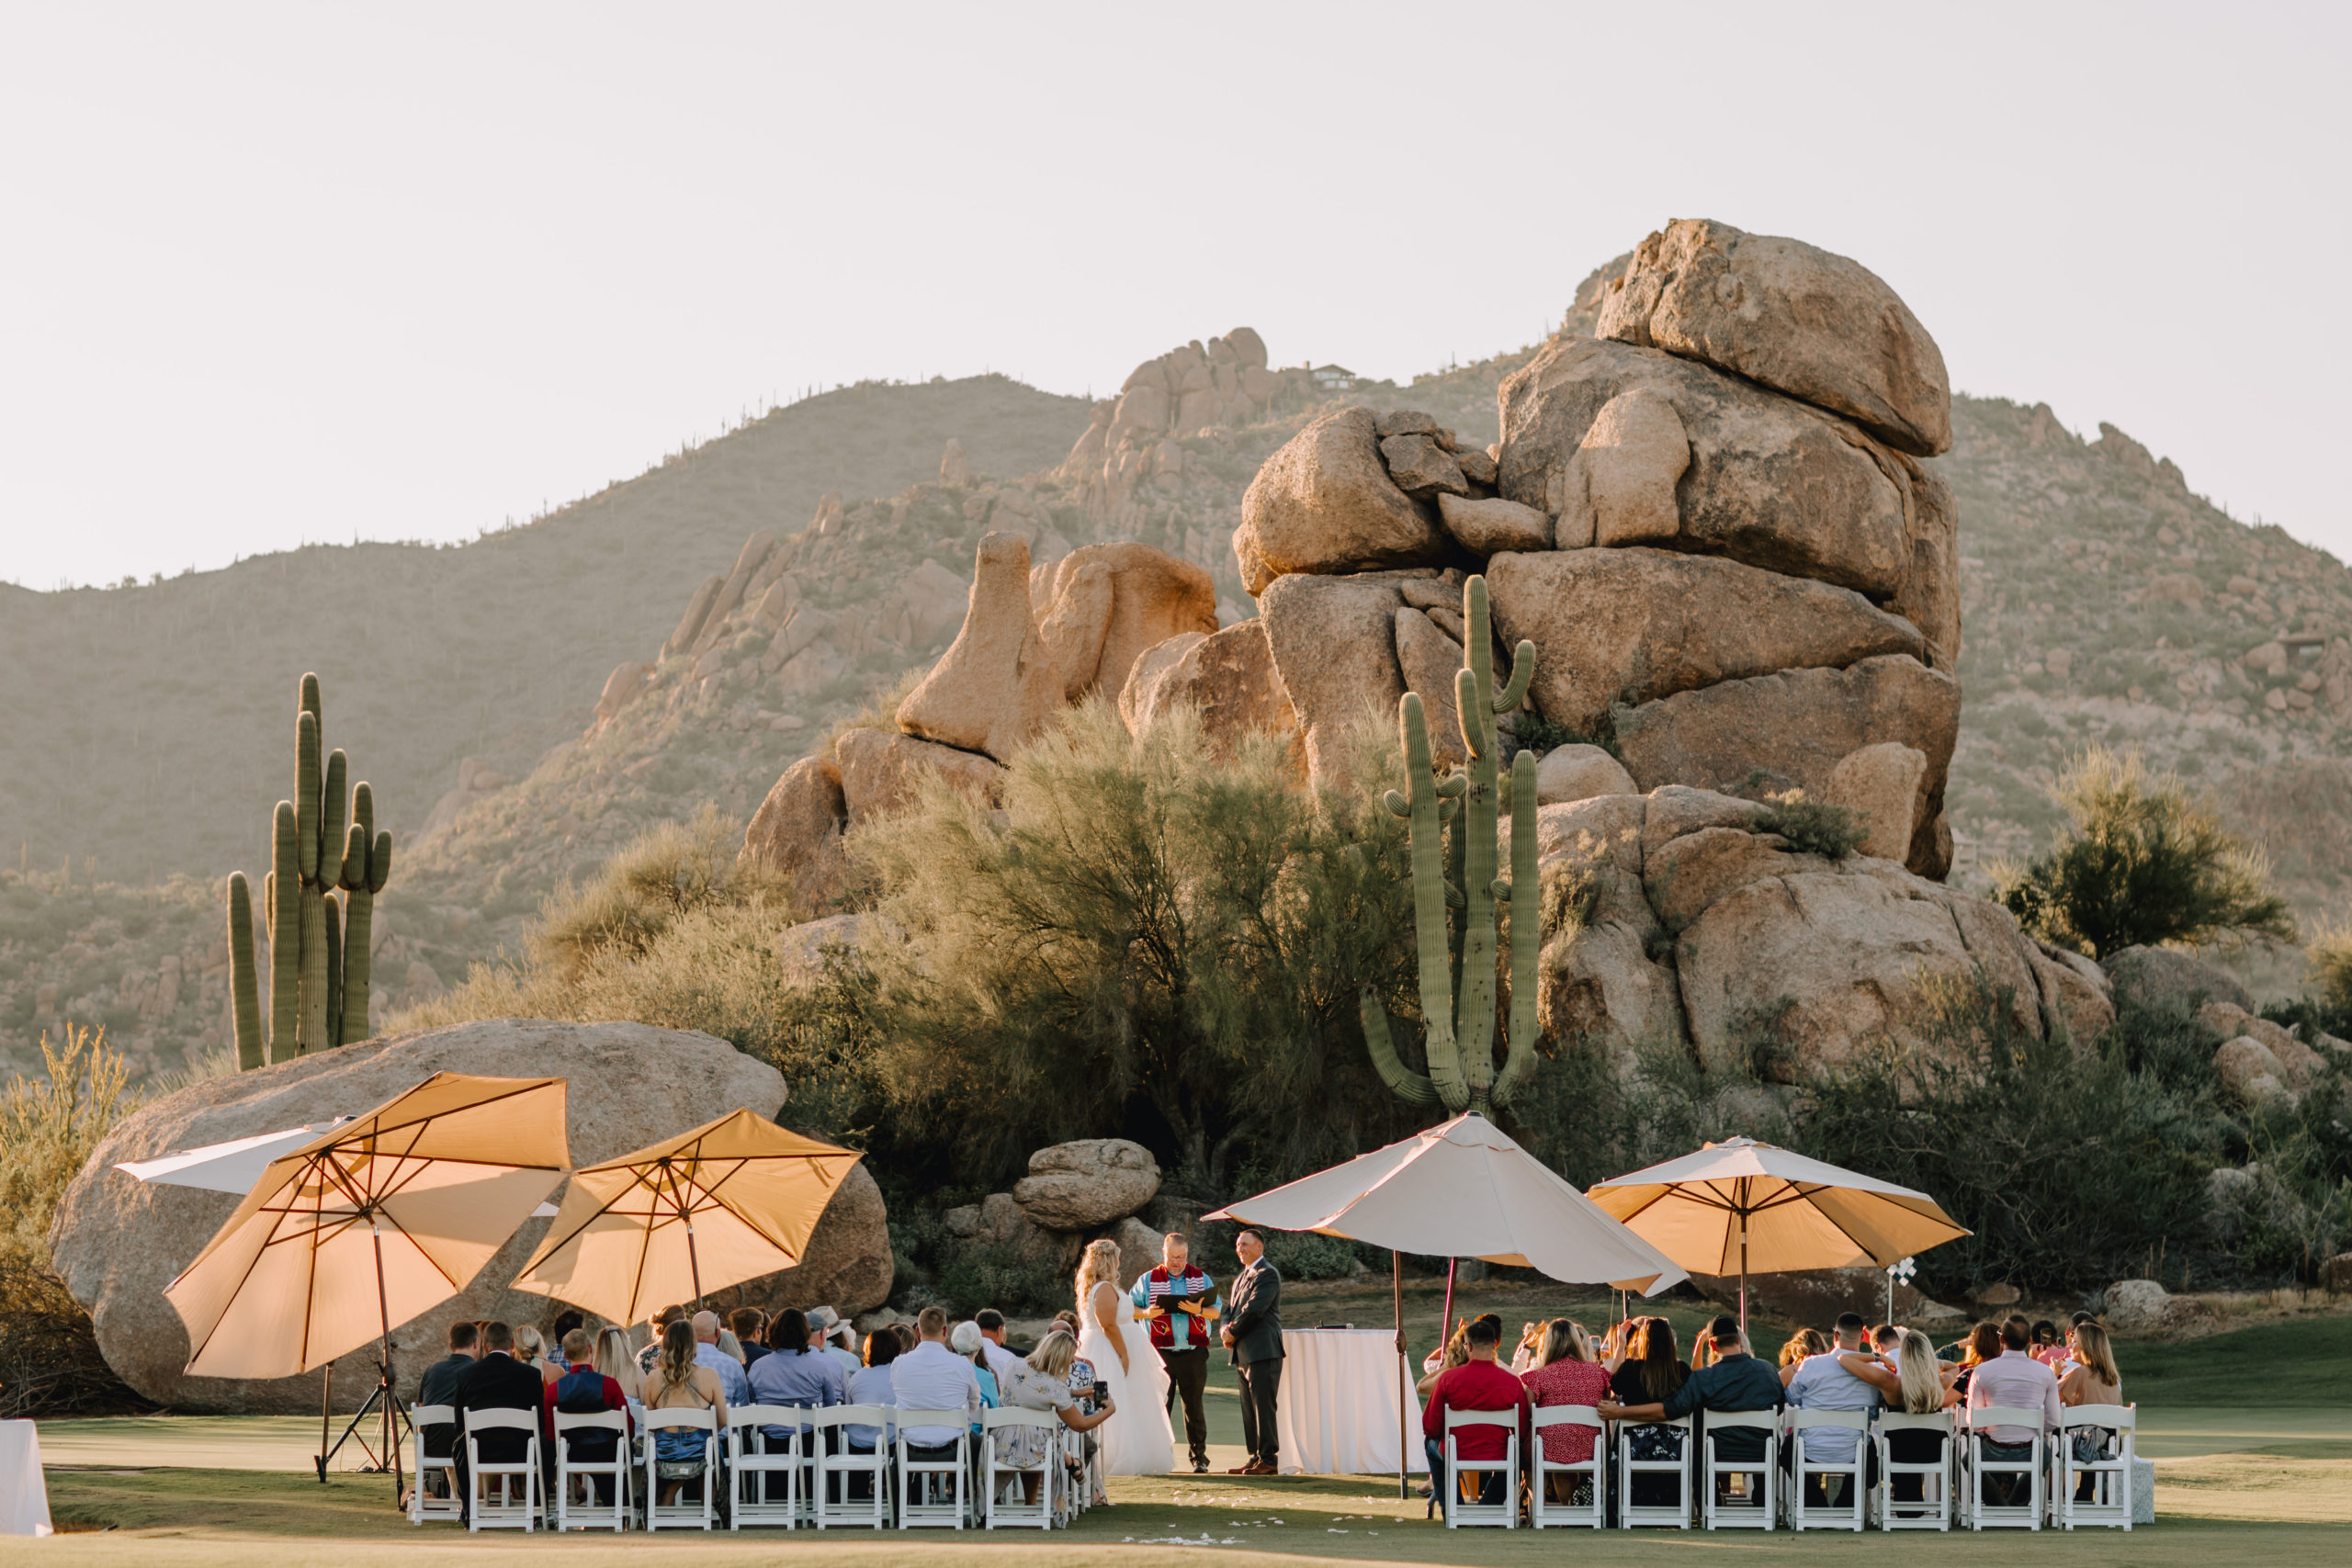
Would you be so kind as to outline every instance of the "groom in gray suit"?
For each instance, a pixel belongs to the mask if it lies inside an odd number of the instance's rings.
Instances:
[[[1236,1240],[1236,1251],[1242,1269],[1227,1292],[1227,1319],[1221,1337],[1241,1379],[1241,1416],[1250,1461],[1228,1473],[1269,1476],[1279,1472],[1276,1409],[1284,1354],[1279,1307],[1281,1279],[1273,1266],[1264,1261],[1262,1239],[1253,1230],[1242,1230]]]

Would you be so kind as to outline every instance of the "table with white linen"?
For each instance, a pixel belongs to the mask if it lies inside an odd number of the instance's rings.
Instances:
[[[31,1420],[0,1420],[0,1535],[47,1537],[52,1533],[36,1426]]]
[[[1394,1329],[1287,1329],[1283,1336],[1285,1363],[1278,1393],[1277,1419],[1280,1468],[1283,1473],[1393,1474],[1398,1470],[1399,1406],[1406,1412],[1405,1460],[1410,1472],[1427,1472],[1426,1456],[1420,1439],[1421,1406],[1396,1353]]]

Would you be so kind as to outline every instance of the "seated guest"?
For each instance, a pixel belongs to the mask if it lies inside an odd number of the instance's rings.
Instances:
[[[2001,1332],[1999,1325],[1988,1320],[1976,1324],[1962,1345],[1962,1352],[1958,1362],[1960,1371],[1952,1385],[1964,1395],[1968,1390],[1974,1373],[1979,1366],[2001,1355]]]
[[[2032,1457],[2034,1438],[2055,1428],[2062,1416],[2057,1380],[2051,1369],[2030,1356],[2030,1330],[2025,1319],[2012,1315],[1997,1328],[1998,1353],[1984,1359],[1972,1370],[1965,1398],[1971,1410],[1998,1407],[2034,1411],[2040,1416],[2038,1427],[2000,1425],[1980,1429],[1979,1451],[1984,1459],[2013,1463]],[[1986,1501],[2007,1506],[2012,1491],[2027,1479],[2019,1474],[1986,1475]],[[1980,1335],[1990,1325],[1979,1325]]]
[[[455,1451],[462,1478],[470,1460],[463,1428],[464,1412],[499,1410],[528,1411],[537,1419],[544,1404],[546,1383],[537,1371],[514,1358],[514,1331],[502,1321],[490,1321],[480,1328],[481,1359],[462,1377],[453,1399],[460,1414],[459,1437]],[[473,1441],[482,1462],[506,1464],[521,1461],[527,1450],[529,1433],[511,1428],[484,1431]],[[469,1517],[471,1502],[470,1487],[463,1489]]]
[[[637,1353],[640,1371],[649,1371],[659,1355],[664,1334],[671,1322],[683,1321],[687,1317],[687,1310],[683,1304],[673,1304],[662,1308],[649,1320],[650,1336],[647,1344]]]
[[[1850,1311],[1838,1316],[1834,1326],[1834,1348],[1806,1357],[1784,1380],[1788,1404],[1797,1408],[1828,1411],[1870,1412],[1882,1404],[1880,1385],[1860,1376],[1844,1363],[1847,1356],[1866,1357],[1865,1320]],[[1805,1460],[1814,1464],[1851,1465],[1864,1433],[1840,1427],[1812,1428],[1803,1435]],[[1821,1476],[1813,1483],[1822,1488],[1822,1503],[1834,1508],[1842,1499],[1847,1477]]]
[[[557,1316],[548,1332],[547,1353],[549,1359],[558,1365],[560,1371],[571,1371],[571,1363],[561,1348],[571,1331],[586,1327],[586,1318],[578,1311],[567,1310]]]
[[[1069,1369],[1076,1357],[1076,1341],[1066,1331],[1057,1330],[1046,1335],[1026,1360],[1017,1358],[1007,1367],[1001,1385],[1005,1407],[1055,1412],[1064,1427],[1087,1435],[1115,1413],[1115,1401],[1107,1400],[1092,1414],[1080,1414],[1069,1382]],[[1038,1469],[1051,1450],[1043,1433],[1035,1427],[1000,1427],[993,1436],[996,1463],[1027,1470],[1022,1479],[1026,1500],[1035,1503],[1043,1475]],[[1091,1457],[1095,1439],[1089,1435],[1084,1448]]]
[[[844,1379],[862,1365],[858,1356],[842,1343],[835,1343],[836,1336],[846,1337],[850,1331],[847,1325],[832,1308],[821,1305],[808,1309],[807,1316],[810,1333],[810,1348],[834,1360],[841,1369]]]
[[[737,1339],[746,1369],[768,1352],[762,1340],[766,1325],[765,1314],[756,1307],[739,1307],[729,1314],[729,1327]]]
[[[1459,1321],[1449,1340],[1423,1360],[1424,1374],[1416,1384],[1416,1393],[1426,1401],[1443,1371],[1465,1363],[1468,1359],[1467,1336],[1470,1318]]]
[[[949,1343],[951,1349],[973,1362],[985,1408],[1001,1408],[1004,1378],[1001,1378],[991,1358],[999,1348],[987,1339],[982,1326],[975,1320],[956,1324],[950,1335]],[[1022,1358],[1011,1357],[1005,1376],[1009,1378],[1011,1366],[1020,1364]]]
[[[2030,1328],[2030,1353],[2034,1359],[2055,1369],[2066,1359],[2066,1349],[2054,1322],[2046,1319],[2034,1322]]]
[[[594,1333],[594,1370],[615,1381],[627,1399],[638,1399],[643,1373],[639,1369],[627,1330],[616,1325],[607,1325]]]
[[[447,1337],[449,1356],[427,1367],[422,1376],[415,1404],[430,1405],[455,1405],[458,1388],[477,1361],[479,1333],[473,1321],[460,1320],[450,1325]],[[420,1429],[421,1450],[426,1457],[446,1458],[456,1452],[456,1436],[460,1428],[454,1423],[430,1425]]]
[[[1714,1318],[1704,1335],[1715,1357],[1704,1369],[1697,1369],[1666,1399],[1635,1405],[1604,1404],[1600,1413],[1608,1419],[1639,1422],[1670,1419],[1706,1411],[1728,1413],[1779,1410],[1786,1396],[1774,1370],[1743,1349],[1743,1335],[1736,1319],[1726,1315]],[[1726,1428],[1712,1446],[1717,1461],[1762,1461],[1768,1434],[1758,1428]],[[1760,1500],[1760,1487],[1749,1495]]]
[[[798,1310],[786,1308],[777,1315],[771,1328],[773,1349],[753,1365],[747,1376],[748,1402],[813,1409],[848,1403],[847,1381],[833,1359],[812,1348],[804,1315]],[[764,1428],[770,1441],[781,1443],[789,1434],[782,1426]],[[803,1433],[814,1429],[808,1424],[802,1424]]]
[[[1930,1415],[1958,1402],[1961,1394],[1946,1383],[1946,1370],[1927,1336],[1917,1331],[1899,1331],[1892,1363],[1886,1356],[1841,1351],[1838,1359],[1845,1371],[1874,1387],[1905,1414]],[[1932,1430],[1897,1430],[1887,1434],[1888,1458],[1892,1463],[1908,1465],[1938,1463],[1943,1457],[1943,1436]],[[1899,1474],[1892,1479],[1893,1500],[1899,1503],[1923,1500],[1921,1477]]]
[[[946,1343],[948,1325],[945,1313],[934,1305],[921,1311],[916,1325],[918,1342],[912,1350],[901,1355],[890,1364],[897,1407],[899,1411],[964,1411],[967,1420],[981,1409],[980,1391],[973,1361],[952,1351]],[[925,1424],[903,1428],[903,1438],[916,1459],[937,1461],[952,1457],[955,1444],[968,1427]]]
[[[1511,1355],[1509,1370],[1515,1375],[1523,1376],[1529,1371],[1541,1364],[1542,1343],[1547,1330],[1547,1324],[1541,1322],[1523,1322],[1521,1333]]]
[[[1582,1326],[1566,1318],[1555,1318],[1544,1326],[1537,1351],[1538,1362],[1521,1379],[1533,1408],[1562,1405],[1598,1406],[1611,1395],[1610,1373],[1593,1358],[1591,1342]],[[1581,1463],[1591,1460],[1599,1428],[1579,1425],[1557,1425],[1543,1429],[1544,1458],[1550,1463]],[[1570,1506],[1584,1484],[1573,1476],[1551,1476],[1547,1481],[1554,1489],[1553,1502]]]
[[[1498,1361],[1502,1331],[1499,1319],[1488,1314],[1471,1320],[1463,1334],[1465,1360],[1439,1373],[1423,1418],[1423,1433],[1433,1481],[1442,1481],[1446,1412],[1498,1412],[1506,1415],[1504,1422],[1459,1427],[1452,1434],[1456,1458],[1465,1461],[1491,1461],[1505,1457],[1511,1427],[1524,1437],[1531,1429],[1527,1390]],[[1480,1501],[1500,1501],[1502,1477],[1490,1472],[1479,1475]],[[1453,1501],[1440,1485],[1439,1494],[1450,1514]]]
[[[870,1333],[866,1339],[865,1364],[846,1381],[846,1404],[892,1406],[896,1402],[890,1366],[899,1356],[899,1339],[888,1326]],[[843,1428],[846,1440],[853,1450],[870,1453],[886,1436],[884,1427],[854,1422]]]
[[[551,1385],[561,1374],[561,1369],[554,1365],[546,1353],[544,1341],[538,1328],[529,1325],[520,1325],[514,1328],[516,1359],[539,1372],[544,1382]]]
[[[696,1363],[713,1371],[718,1380],[723,1393],[730,1404],[751,1404],[751,1393],[742,1363],[737,1357],[729,1354],[720,1346],[721,1325],[716,1313],[706,1310],[694,1314],[691,1323]]]
[[[913,1350],[921,1341],[917,1322],[910,1320],[902,1320],[891,1325],[899,1341],[899,1354],[904,1355]]]
[[[565,1456],[574,1463],[608,1463],[613,1458],[622,1435],[603,1428],[557,1435],[552,1417],[558,1412],[569,1415],[596,1414],[627,1410],[627,1395],[617,1380],[594,1368],[594,1341],[584,1328],[575,1326],[568,1333],[561,1348],[569,1369],[555,1383],[547,1385],[544,1395],[548,1417],[546,1427],[551,1456],[556,1440],[563,1441]],[[594,1489],[585,1485],[596,1477],[581,1477],[585,1491],[580,1501],[594,1501]]]
[[[2122,1404],[2120,1376],[2108,1331],[2095,1320],[2074,1326],[2068,1335],[2072,1342],[2072,1363],[2059,1383],[2059,1396],[2063,1406]]]
[[[1797,1329],[1782,1346],[1778,1354],[1778,1365],[1784,1388],[1805,1359],[1826,1353],[1830,1348],[1830,1340],[1818,1330],[1808,1326]]]
[[[1009,1375],[1013,1365],[1023,1359],[1006,1347],[1006,1320],[1001,1312],[991,1307],[980,1309],[971,1320],[983,1342],[983,1350],[989,1368],[996,1373],[1000,1387]]]
[[[700,1344],[690,1323],[679,1317],[663,1328],[654,1365],[644,1374],[641,1401],[649,1413],[673,1408],[710,1409],[723,1428],[729,1402],[718,1371],[700,1359]],[[710,1435],[696,1428],[661,1428],[654,1432],[656,1473],[648,1483],[659,1489],[659,1500],[664,1506],[673,1503],[686,1483],[702,1476],[707,1453],[706,1443]]]

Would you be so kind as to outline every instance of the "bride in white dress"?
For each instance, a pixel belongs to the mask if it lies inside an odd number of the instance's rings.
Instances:
[[[1082,1327],[1079,1348],[1115,1402],[1115,1413],[1099,1427],[1103,1474],[1165,1474],[1174,1469],[1173,1438],[1168,1416],[1170,1383],[1166,1369],[1139,1327],[1126,1321],[1130,1300],[1116,1280],[1120,1260],[1119,1244],[1106,1238],[1087,1246],[1077,1279],[1078,1309]]]

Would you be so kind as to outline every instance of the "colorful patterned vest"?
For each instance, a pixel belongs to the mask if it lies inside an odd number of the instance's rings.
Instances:
[[[1180,1315],[1173,1303],[1178,1299],[1205,1300],[1214,1289],[1205,1269],[1189,1263],[1181,1277],[1171,1276],[1164,1265],[1157,1265],[1144,1277],[1147,1304],[1169,1307],[1168,1315],[1148,1319],[1149,1340],[1155,1350],[1177,1350],[1177,1325]],[[1184,1317],[1186,1335],[1183,1348],[1198,1348],[1208,1342],[1199,1319]]]

